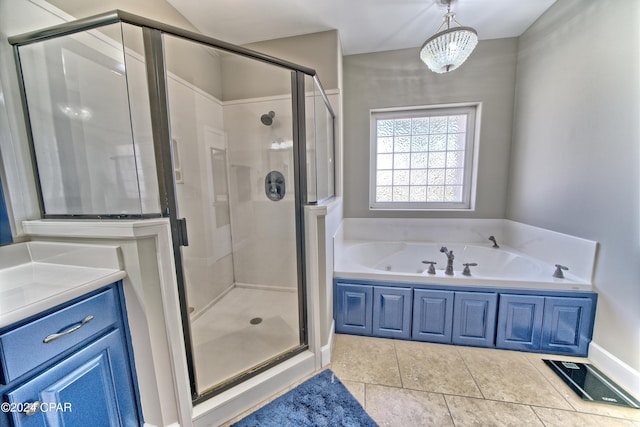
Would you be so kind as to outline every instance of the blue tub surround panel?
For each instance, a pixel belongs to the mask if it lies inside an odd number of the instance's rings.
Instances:
[[[374,301],[373,306],[372,333],[377,336],[392,338],[410,339],[411,335],[411,312],[412,288],[374,286],[373,291]]]
[[[487,347],[494,347],[497,303],[498,297],[497,293],[473,292],[455,292],[452,343],[454,344]]]
[[[519,295],[503,294],[500,298],[500,307],[498,315],[499,321],[497,331],[496,343],[498,347],[519,350],[538,350],[540,347],[540,342],[542,330],[543,311],[545,298],[541,296],[527,295]]]
[[[338,283],[336,290],[336,301],[334,310],[341,326],[341,332],[349,334],[372,336],[373,302],[373,287],[369,286],[344,284]]]
[[[571,298],[547,297],[545,303],[542,330],[541,350],[550,353],[570,353],[587,354],[589,343],[591,339],[593,323],[593,316],[595,312],[595,304],[590,298]]]
[[[492,287],[480,287],[354,279],[334,278],[335,294],[334,314],[337,333],[342,333],[440,343],[581,356],[586,356],[592,335],[597,294],[589,291],[548,290]]]
[[[412,335],[412,340],[443,343],[451,343],[452,336],[454,292],[450,291],[423,289],[414,289],[413,294]]]
[[[136,426],[142,424],[131,346],[128,337],[122,282],[120,281],[18,322],[0,329],[0,393],[9,411],[0,412],[0,425],[11,425],[18,427],[49,425],[81,426],[96,425],[108,421],[111,426]]]

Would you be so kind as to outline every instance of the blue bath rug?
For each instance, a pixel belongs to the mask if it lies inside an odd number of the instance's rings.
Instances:
[[[372,426],[378,426],[364,410],[357,400],[353,397],[331,370],[325,370],[236,423],[231,427],[268,427],[299,426],[318,427],[325,426],[329,427],[340,426],[349,427]]]

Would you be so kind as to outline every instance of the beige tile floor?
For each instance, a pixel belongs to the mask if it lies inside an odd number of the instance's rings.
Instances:
[[[640,427],[640,410],[583,401],[570,389],[541,361],[545,358],[588,362],[581,358],[393,340],[336,334],[334,344],[331,368],[379,426],[417,427],[428,426],[483,426],[612,427],[623,426]],[[308,376],[221,426],[227,427],[280,396],[304,381]]]
[[[570,389],[542,362],[543,357],[561,360],[585,361],[585,359],[518,352],[343,335],[336,335],[335,339],[331,368],[377,423],[381,426],[560,426],[565,427],[601,426],[612,427],[619,426],[640,427],[640,410],[583,401]]]

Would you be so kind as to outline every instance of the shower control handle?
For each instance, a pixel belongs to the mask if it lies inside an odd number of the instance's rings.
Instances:
[[[281,172],[277,171],[271,171],[266,175],[264,184],[265,186],[265,193],[268,199],[272,201],[278,201],[284,198],[286,190],[285,185],[285,180],[284,176]]]

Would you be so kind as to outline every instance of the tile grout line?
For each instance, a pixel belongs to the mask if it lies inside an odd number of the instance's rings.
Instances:
[[[534,405],[528,405],[533,413],[534,413],[535,417],[540,421],[542,425],[546,427],[547,425],[542,419],[538,413],[535,409]]]
[[[482,390],[475,377],[471,371],[463,355],[459,350],[460,349],[455,349],[456,352],[462,361],[468,373],[471,377],[478,390],[482,396],[483,400],[488,400],[484,394]]]
[[[564,395],[563,391],[559,390],[536,365],[531,361],[529,357],[524,357],[527,361],[540,375],[549,385],[551,385],[552,389],[556,391],[569,406],[573,411],[573,412],[577,412],[582,413],[581,411],[578,411]],[[561,409],[559,408],[552,408],[544,406],[536,405],[530,405],[535,406],[544,407],[548,409]]]
[[[578,414],[585,415],[591,417],[596,417],[607,418],[615,420],[634,422],[638,423],[640,420],[633,419],[620,416],[616,416],[614,415],[580,411],[557,408],[548,407],[540,405],[536,405],[528,404],[536,413],[535,408],[546,409],[553,411],[560,411],[574,414]]]
[[[396,344],[394,341],[393,344],[394,352],[396,363],[397,368],[400,381],[401,388],[403,389],[405,388],[403,382],[402,374],[401,371],[398,357],[397,353],[397,349]]]
[[[443,393],[441,393],[441,395],[445,403],[445,405],[449,414],[449,416],[454,427],[456,426],[456,423],[454,419],[445,394]]]

